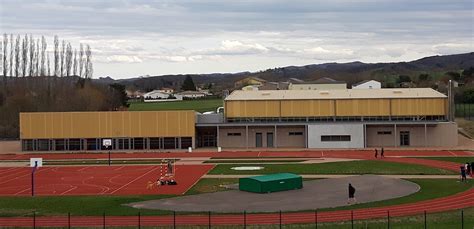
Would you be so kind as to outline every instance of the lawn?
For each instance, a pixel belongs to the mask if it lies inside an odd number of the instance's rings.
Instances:
[[[150,103],[140,102],[131,102],[128,111],[149,111],[172,110],[194,110],[198,112],[215,111],[219,107],[223,106],[223,99],[197,99],[195,100],[185,100],[181,101],[161,102]]]
[[[30,215],[34,210],[39,215],[65,215],[69,212],[73,215],[83,215],[96,216],[101,215],[105,212],[108,215],[137,215],[139,210],[122,205],[133,202],[172,197],[164,195],[157,195],[155,196],[74,196],[52,197],[0,197],[0,216],[15,216]],[[354,205],[349,207],[341,207],[335,209],[349,209],[391,205],[418,201],[450,195],[466,190],[472,187],[474,183],[464,184],[451,179],[414,179],[410,181],[417,183],[421,187],[421,191],[408,196],[395,199],[363,204]],[[185,195],[219,191],[226,190],[220,185],[236,183],[238,179],[202,179],[190,190]],[[171,211],[153,210],[140,210],[141,215],[171,214]],[[325,209],[328,210],[336,210],[334,209]]]
[[[261,165],[257,164],[219,164],[208,174],[265,174],[285,172],[300,174],[381,174],[416,175],[423,174],[438,175],[457,174],[451,171],[419,165],[407,164],[391,162],[366,160],[366,161],[333,162],[316,164],[267,164]],[[261,166],[265,169],[253,171],[241,171],[233,170],[230,168],[239,166]]]
[[[474,157],[417,157],[423,159],[435,160],[444,161],[453,162],[457,163],[464,164],[467,162],[470,162],[468,163],[474,162]]]

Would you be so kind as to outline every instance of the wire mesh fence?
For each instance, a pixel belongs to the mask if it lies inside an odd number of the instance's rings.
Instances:
[[[474,120],[474,104],[455,104],[455,116],[459,118],[463,118],[469,120]]]
[[[88,228],[252,228],[259,229],[286,228],[290,229],[305,228],[335,229],[374,228],[467,228],[474,228],[474,208],[435,213],[424,211],[420,214],[406,216],[405,212],[397,211],[374,212],[370,209],[360,210],[351,210],[332,212],[320,212],[316,211],[294,212],[254,213],[241,212],[243,213],[222,214],[210,212],[197,214],[187,214],[174,212],[166,215],[154,215],[138,213],[132,216],[108,216],[105,211],[101,216],[75,216],[70,214],[58,216],[40,216],[34,212],[27,216],[17,217],[6,217],[0,218],[0,227],[16,227],[39,228],[47,227],[62,228],[75,228],[79,227]]]

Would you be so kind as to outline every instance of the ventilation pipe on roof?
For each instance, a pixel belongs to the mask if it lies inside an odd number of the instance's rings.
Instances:
[[[403,92],[400,90],[393,90],[393,93],[397,93],[398,94]]]
[[[329,93],[329,91],[320,91],[320,94],[323,95],[328,95]]]

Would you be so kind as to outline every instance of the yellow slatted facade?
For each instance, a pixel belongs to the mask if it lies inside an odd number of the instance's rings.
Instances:
[[[21,139],[86,138],[144,137],[194,137],[195,133],[195,115],[194,111],[145,111],[141,112],[58,112],[44,113],[40,112],[36,113],[20,113],[20,137]]]
[[[281,100],[281,117],[315,117],[334,116],[334,100]]]
[[[226,113],[227,117],[280,117],[280,101],[272,100],[253,101],[249,101],[227,101],[225,105],[228,111]]]
[[[447,114],[446,106],[447,98],[416,98],[390,99],[336,99],[302,100],[261,100],[255,101],[235,100],[225,101],[225,114],[226,118],[283,117],[317,117],[334,116],[338,117],[355,116],[436,116],[443,116]]]
[[[336,100],[336,110],[337,116],[390,116],[390,103],[389,99],[345,99],[343,100]]]
[[[395,116],[409,116],[414,115],[412,116],[423,115],[443,115],[447,114],[446,107],[446,99],[431,98],[429,99],[392,99],[391,105],[392,115]]]

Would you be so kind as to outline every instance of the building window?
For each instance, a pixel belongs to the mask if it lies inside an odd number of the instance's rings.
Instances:
[[[322,135],[321,137],[321,141],[324,142],[334,142],[347,141],[351,141],[351,136],[349,135]]]
[[[302,136],[303,134],[303,132],[289,132],[289,136]]]
[[[390,131],[378,131],[377,134],[380,135],[390,135],[393,133]]]
[[[181,149],[187,149],[188,147],[192,147],[192,137],[181,137]]]
[[[241,133],[227,133],[227,136],[241,136]]]

